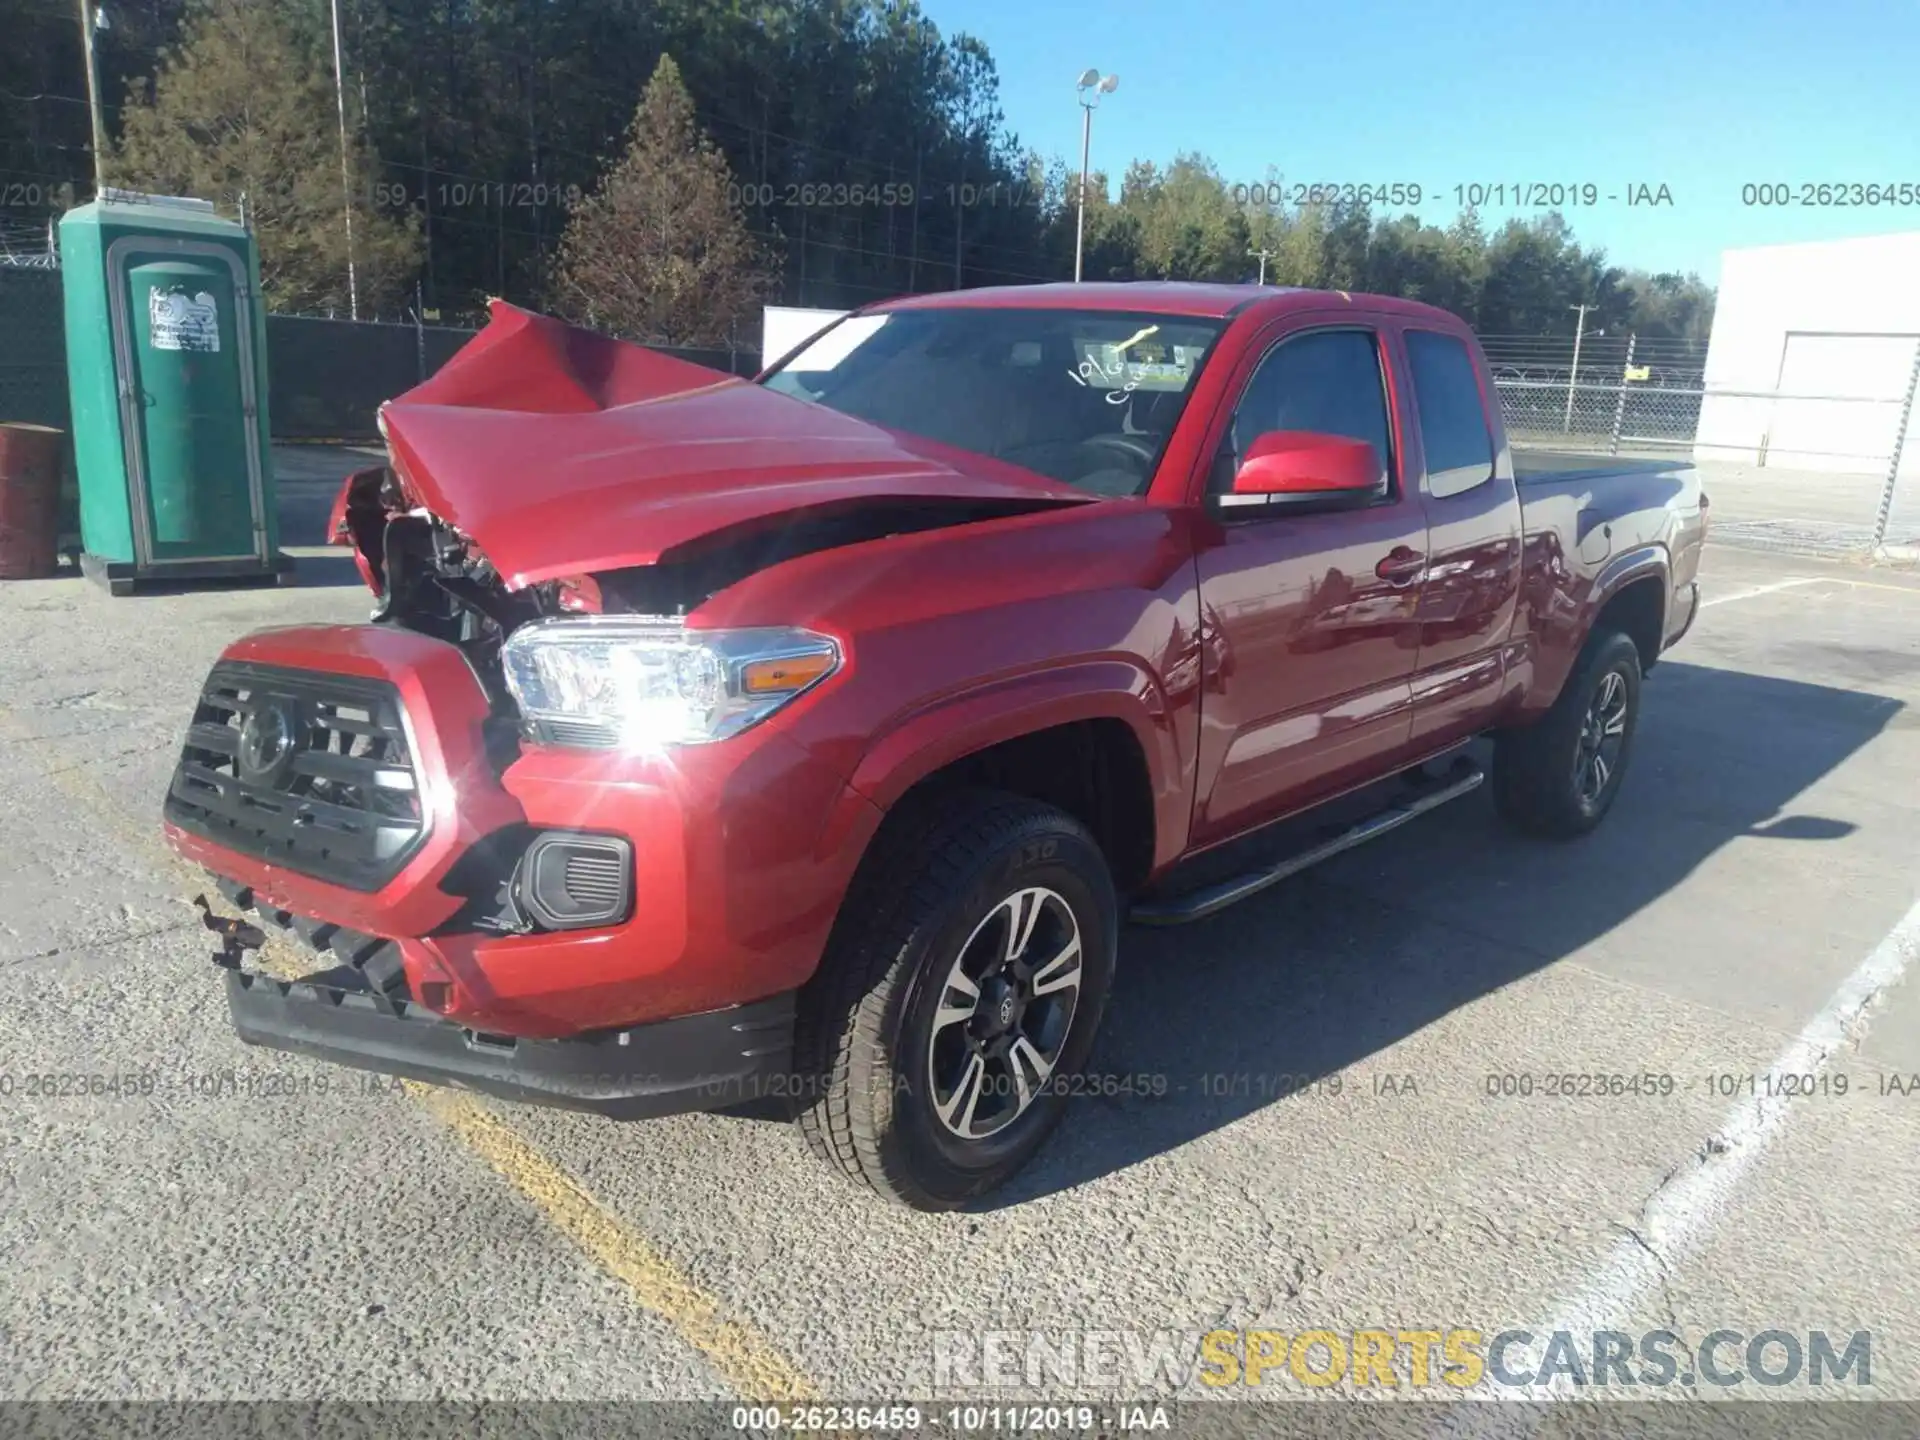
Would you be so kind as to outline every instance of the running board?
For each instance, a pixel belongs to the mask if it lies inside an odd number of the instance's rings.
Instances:
[[[1204,919],[1322,861],[1384,835],[1419,816],[1477,789],[1485,779],[1485,772],[1462,756],[1449,774],[1438,778],[1435,788],[1417,790],[1325,841],[1288,857],[1271,866],[1167,900],[1143,902],[1130,909],[1129,918],[1134,923],[1158,926],[1180,925]]]

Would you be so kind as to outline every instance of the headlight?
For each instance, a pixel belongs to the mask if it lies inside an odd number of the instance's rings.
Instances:
[[[842,657],[834,640],[803,629],[691,630],[675,619],[617,616],[554,617],[528,623],[514,631],[500,652],[505,680],[524,716],[539,737],[556,743],[643,748],[726,739],[763,719],[836,670]]]

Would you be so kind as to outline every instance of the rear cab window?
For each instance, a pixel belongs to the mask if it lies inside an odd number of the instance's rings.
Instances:
[[[1494,467],[1493,441],[1473,360],[1466,344],[1455,336],[1430,331],[1408,330],[1404,334],[1426,462],[1428,494],[1439,498],[1468,491],[1492,478]]]

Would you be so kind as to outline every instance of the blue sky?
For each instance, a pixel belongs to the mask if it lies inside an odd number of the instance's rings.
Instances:
[[[1080,137],[1073,79],[1089,65],[1122,77],[1094,118],[1093,161],[1115,177],[1131,157],[1164,161],[1189,148],[1211,155],[1229,181],[1262,182],[1273,169],[1289,181],[1418,182],[1428,194],[1421,218],[1445,224],[1457,211],[1453,187],[1480,181],[1595,183],[1601,203],[1565,210],[1580,240],[1605,245],[1615,264],[1695,271],[1714,281],[1722,248],[1920,229],[1920,204],[1871,208],[1760,208],[1742,204],[1743,182],[1903,182],[1920,191],[1920,0],[1532,0],[1350,0],[1301,6],[1257,0],[1146,4],[1141,0],[922,0],[945,34],[968,31],[987,41],[999,67],[1006,118],[1024,144],[1077,165]],[[1672,206],[1628,207],[1630,185],[1668,186]],[[1490,228],[1519,210],[1482,209]]]

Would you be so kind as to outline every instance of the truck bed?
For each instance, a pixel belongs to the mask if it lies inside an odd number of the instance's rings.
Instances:
[[[1568,481],[1634,474],[1671,475],[1691,468],[1691,461],[1684,456],[1662,457],[1619,457],[1596,451],[1531,449],[1514,446],[1511,451],[1516,481],[1522,487],[1557,481]]]

